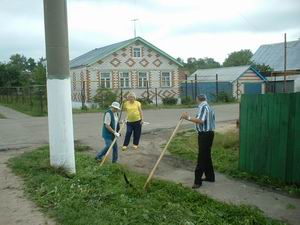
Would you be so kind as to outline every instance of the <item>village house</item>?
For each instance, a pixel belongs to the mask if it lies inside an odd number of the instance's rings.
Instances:
[[[284,92],[284,42],[280,43],[261,45],[250,60],[258,64],[264,64],[270,66],[274,71],[266,78],[268,79],[267,90],[269,92]],[[286,47],[286,92],[300,92],[300,40],[293,41],[287,42]]]
[[[93,103],[93,98],[98,88],[108,88],[116,91],[120,94],[122,88],[122,94],[125,98],[131,89],[136,93],[138,98],[148,98],[155,101],[161,102],[163,98],[170,97],[179,98],[181,78],[182,74],[181,69],[182,65],[174,58],[140,37],[137,37],[132,39],[110,45],[92,50],[70,61],[70,70],[72,86],[72,100],[74,108],[79,108],[82,103],[82,96],[84,96],[85,104],[90,107]]]
[[[210,101],[215,101],[218,94],[225,93],[231,98],[240,99],[242,94],[260,94],[265,93],[265,85],[266,81],[265,77],[260,74],[255,68],[250,65],[244,65],[246,66],[223,67],[219,68],[203,69],[199,69],[189,76],[187,82],[182,82],[182,97],[184,97],[186,92],[188,96],[195,98],[197,94],[202,93],[206,94]]]

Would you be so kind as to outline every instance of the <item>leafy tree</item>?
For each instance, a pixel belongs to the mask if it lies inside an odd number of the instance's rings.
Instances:
[[[268,65],[264,64],[257,64],[253,62],[250,64],[263,75],[266,76],[270,76],[272,71],[274,70]]]
[[[251,58],[253,55],[253,54],[250,49],[245,49],[243,50],[237,51],[230,53],[226,59],[225,60],[223,64],[224,67],[237,66],[243,65],[247,65],[251,64]]]
[[[206,58],[201,58],[197,59],[193,57],[191,57],[187,59],[187,63],[183,63],[184,67],[184,69],[188,71],[190,74],[197,70],[198,69],[217,68],[220,67],[220,63],[216,61],[212,58],[204,57]]]
[[[110,89],[100,87],[100,88],[97,89],[96,94],[94,97],[94,102],[98,104],[100,108],[107,108],[111,103],[117,99],[117,94]]]
[[[10,57],[10,60],[8,64],[10,64],[15,67],[15,68],[21,72],[25,72],[27,67],[27,58],[24,56],[19,54],[15,54]]]
[[[38,63],[36,65],[34,69],[33,70],[33,80],[34,84],[41,85],[46,85],[46,69],[43,64],[44,58],[40,58]]]

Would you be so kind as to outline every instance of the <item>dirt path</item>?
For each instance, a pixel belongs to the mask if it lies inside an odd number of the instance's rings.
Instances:
[[[272,191],[251,183],[231,179],[219,173],[216,173],[216,183],[210,183],[204,182],[202,187],[198,191],[217,200],[223,201],[236,204],[243,204],[254,205],[263,211],[267,216],[281,220],[293,224],[300,224],[300,199],[292,198],[283,194]],[[162,149],[159,147],[163,144],[165,144],[172,132],[172,129],[167,129],[149,132],[143,135],[140,151],[132,150],[132,149],[125,152],[120,152],[121,163],[127,166],[132,170],[148,174],[153,167]],[[193,184],[195,163],[181,160],[167,153],[161,162],[155,174],[155,177],[179,183],[189,187]],[[229,127],[234,127],[234,124],[223,124],[218,128],[225,131]]]
[[[8,159],[31,149],[21,149],[23,150],[18,150],[0,151],[0,169],[1,173],[0,180],[0,193],[1,191],[0,200],[0,225],[54,225],[55,223],[44,215],[35,204],[28,199],[23,190],[24,188],[22,180],[18,177],[13,174],[7,164]]]

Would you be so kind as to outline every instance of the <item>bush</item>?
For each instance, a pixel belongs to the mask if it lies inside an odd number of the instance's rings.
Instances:
[[[163,98],[162,101],[164,105],[176,105],[177,103],[177,98],[171,97],[165,97],[167,98]]]
[[[96,92],[96,94],[93,99],[95,103],[97,103],[98,104],[100,108],[106,108],[110,106],[113,101],[116,101],[117,97],[117,93],[114,92],[110,89],[102,88],[98,88]]]
[[[235,101],[234,97],[232,97],[229,93],[222,91],[218,93],[218,96],[217,96],[214,94],[213,96],[215,97],[215,101],[218,102],[233,102]]]
[[[135,99],[138,101],[143,105],[148,105],[153,103],[154,102],[150,99],[146,98],[139,98]]]
[[[195,102],[192,98],[191,96],[186,96],[188,97],[182,97],[181,100],[181,104],[186,105],[190,105],[195,103]]]

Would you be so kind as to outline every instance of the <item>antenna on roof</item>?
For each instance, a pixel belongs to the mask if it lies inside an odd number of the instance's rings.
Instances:
[[[134,38],[136,38],[136,21],[138,21],[138,18],[135,18],[130,21],[133,21],[134,25]]]

